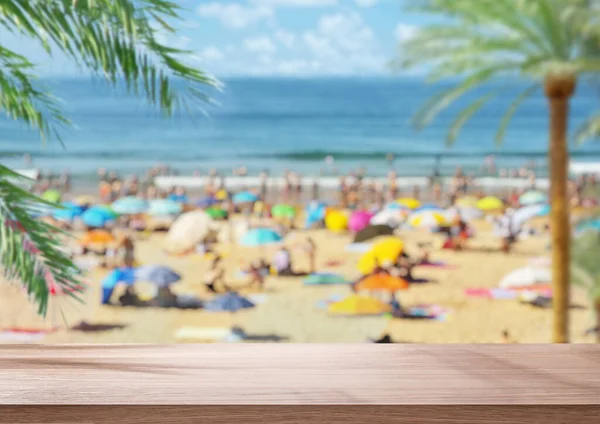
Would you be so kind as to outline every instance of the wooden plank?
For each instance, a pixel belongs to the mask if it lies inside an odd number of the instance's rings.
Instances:
[[[5,346],[0,348],[0,404],[27,405],[98,405],[107,404],[130,405],[325,405],[600,405],[600,349],[593,345],[376,345],[209,344],[205,345],[113,345]]]

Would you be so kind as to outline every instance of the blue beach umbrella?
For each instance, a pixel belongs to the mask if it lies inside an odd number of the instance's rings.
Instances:
[[[201,208],[208,208],[218,203],[219,203],[219,201],[213,197],[204,197],[196,202],[196,206],[200,207]]]
[[[182,205],[176,201],[168,199],[158,199],[150,202],[147,214],[154,216],[162,216],[177,215],[182,212]]]
[[[135,274],[136,281],[146,281],[155,285],[160,288],[168,287],[168,286],[181,280],[181,276],[168,267],[156,265],[147,265],[136,269]]]
[[[230,292],[216,298],[205,305],[204,309],[208,311],[215,311],[213,312],[222,311],[235,312],[241,309],[251,308],[255,306],[251,301],[245,298],[234,292]]]
[[[112,204],[112,209],[119,214],[130,215],[138,214],[146,212],[148,208],[148,203],[142,199],[131,196],[119,199]]]
[[[312,202],[307,205],[305,212],[306,217],[305,224],[306,228],[308,228],[315,224],[324,220],[326,211],[326,206],[324,203],[316,202]]]
[[[543,204],[548,202],[548,197],[545,193],[538,191],[528,191],[519,197],[519,203],[522,205],[526,205]]]
[[[246,191],[245,192],[241,192],[234,195],[232,199],[235,204],[253,203],[259,200],[258,196],[250,192]]]
[[[99,228],[103,228],[107,223],[112,222],[117,218],[114,213],[108,209],[104,207],[97,206],[90,208],[84,212],[81,216],[81,218],[84,224],[89,227]]]
[[[537,216],[541,217],[545,217],[550,215],[551,209],[550,205],[545,205],[540,211]]]
[[[133,285],[136,281],[134,268],[128,268],[124,267],[113,270],[102,282],[102,304],[108,303],[113,292],[115,287],[120,284]]]
[[[259,229],[261,228],[251,230],[242,237],[240,244],[244,246],[251,247],[259,246],[281,242],[282,238],[278,233],[270,229]]]
[[[187,195],[182,195],[172,194],[168,196],[168,199],[179,203],[185,204],[189,203],[189,199]]]
[[[63,209],[57,209],[53,212],[52,217],[60,221],[65,221],[70,222],[84,213],[84,208],[78,205],[71,202],[63,202],[61,205]]]

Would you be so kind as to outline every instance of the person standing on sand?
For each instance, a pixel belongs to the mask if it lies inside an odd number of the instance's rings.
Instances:
[[[304,249],[308,257],[309,261],[309,274],[314,274],[316,271],[316,255],[317,257],[316,250],[316,244],[312,238],[308,237],[305,244]]]

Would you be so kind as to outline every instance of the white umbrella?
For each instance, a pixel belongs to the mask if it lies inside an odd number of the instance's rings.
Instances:
[[[447,209],[443,214],[451,221],[457,216],[458,216],[465,221],[470,221],[484,217],[484,213],[479,209],[472,207],[454,207]]]
[[[548,268],[528,267],[524,267],[511,272],[503,277],[499,283],[499,288],[509,288],[524,287],[539,284],[546,284],[551,282],[551,272]]]
[[[214,227],[214,222],[206,212],[198,210],[186,213],[182,215],[172,224],[165,241],[165,248],[172,253],[182,253],[193,248],[207,236]]]
[[[400,209],[384,209],[371,218],[370,224],[375,225],[387,225],[391,227],[396,227],[400,225],[405,220],[406,216],[406,212]]]
[[[519,233],[523,225],[528,221],[533,218],[537,216],[543,211],[546,206],[544,205],[533,205],[531,206],[527,206],[519,209],[512,215],[511,220],[511,230],[513,234]]]

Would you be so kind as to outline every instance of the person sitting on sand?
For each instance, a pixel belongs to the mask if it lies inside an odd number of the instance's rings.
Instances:
[[[395,267],[397,270],[397,276],[404,279],[409,282],[414,280],[412,273],[412,271],[415,265],[411,260],[409,256],[404,251],[398,258],[396,262]]]
[[[249,269],[247,271],[251,278],[251,279],[248,285],[250,286],[257,285],[261,290],[264,286],[264,278],[262,270],[263,261],[253,261],[250,265]]]
[[[206,273],[205,278],[205,285],[208,290],[213,293],[217,293],[218,291],[216,287],[216,283],[221,283],[225,291],[229,291],[230,289],[224,282],[225,269],[221,268],[220,266],[222,258],[220,256],[216,256],[211,265],[210,270]]]
[[[289,250],[282,246],[277,252],[274,258],[273,265],[277,275],[282,276],[291,276],[294,274],[292,269],[291,260],[291,256]]]
[[[124,294],[119,297],[119,305],[124,306],[140,306],[141,302],[133,286],[127,286],[125,290]]]

